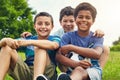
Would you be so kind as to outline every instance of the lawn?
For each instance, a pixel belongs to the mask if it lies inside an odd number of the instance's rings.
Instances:
[[[120,52],[113,52],[111,51],[109,58],[109,59],[103,70],[103,80],[120,80]]]
[[[101,80],[120,80],[120,52],[114,52],[112,50],[109,56],[109,59],[103,70],[103,79]],[[6,80],[14,80],[12,78],[7,75],[5,79]],[[23,57],[25,56],[21,53],[19,54]]]

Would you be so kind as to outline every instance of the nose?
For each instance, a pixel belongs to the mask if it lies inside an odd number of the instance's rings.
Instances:
[[[45,25],[43,23],[42,28],[45,28]]]
[[[67,25],[71,25],[71,24],[68,20]]]
[[[82,20],[85,21],[86,21],[86,20],[85,16]]]

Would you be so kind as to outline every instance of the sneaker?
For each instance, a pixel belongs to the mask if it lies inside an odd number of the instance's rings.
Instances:
[[[39,75],[36,80],[50,80],[48,79],[47,78],[47,77],[43,75]]]
[[[59,73],[57,80],[72,80],[69,75],[68,75],[65,73],[61,73],[60,75]]]

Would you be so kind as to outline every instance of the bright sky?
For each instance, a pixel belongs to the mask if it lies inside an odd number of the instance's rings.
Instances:
[[[96,7],[97,11],[97,15],[96,20],[91,30],[95,31],[96,29],[100,29],[104,31],[105,33],[104,39],[105,38],[104,44],[110,46],[111,46],[113,41],[118,40],[118,37],[120,37],[120,29],[119,31],[120,23],[120,0],[28,0],[28,2],[29,6],[33,8],[33,9],[37,11],[37,13],[43,11],[48,12],[52,15],[54,19],[54,23],[55,27],[54,26],[53,32],[59,28],[61,27],[59,23],[59,14],[60,10],[66,6],[72,6],[74,9],[79,3],[84,2],[88,2],[92,4],[92,5]]]

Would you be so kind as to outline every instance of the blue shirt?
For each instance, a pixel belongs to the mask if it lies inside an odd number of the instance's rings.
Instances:
[[[21,48],[24,50],[22,51],[25,51],[26,60],[24,61],[29,65],[33,65],[34,57],[34,46],[29,46]],[[56,50],[47,50],[50,58],[52,62],[56,65],[55,57],[56,53]],[[55,42],[58,42],[56,43],[60,44],[60,40],[61,41],[59,37],[57,36],[50,36],[49,35],[48,40]],[[28,36],[30,37],[26,37],[25,40],[38,40],[38,36]],[[49,44],[48,43],[48,45],[49,45]]]
[[[86,48],[90,47],[88,48],[102,47],[103,47],[103,38],[98,38],[93,36],[93,32],[90,32],[88,36],[84,37],[82,37],[79,35],[78,35],[77,31],[73,31],[75,32],[68,32],[63,35],[61,39],[61,43],[60,46],[63,46],[69,44],[73,44],[73,45],[82,47]],[[98,60],[92,59],[91,59],[91,64],[92,62],[93,66],[95,66],[99,67]]]

